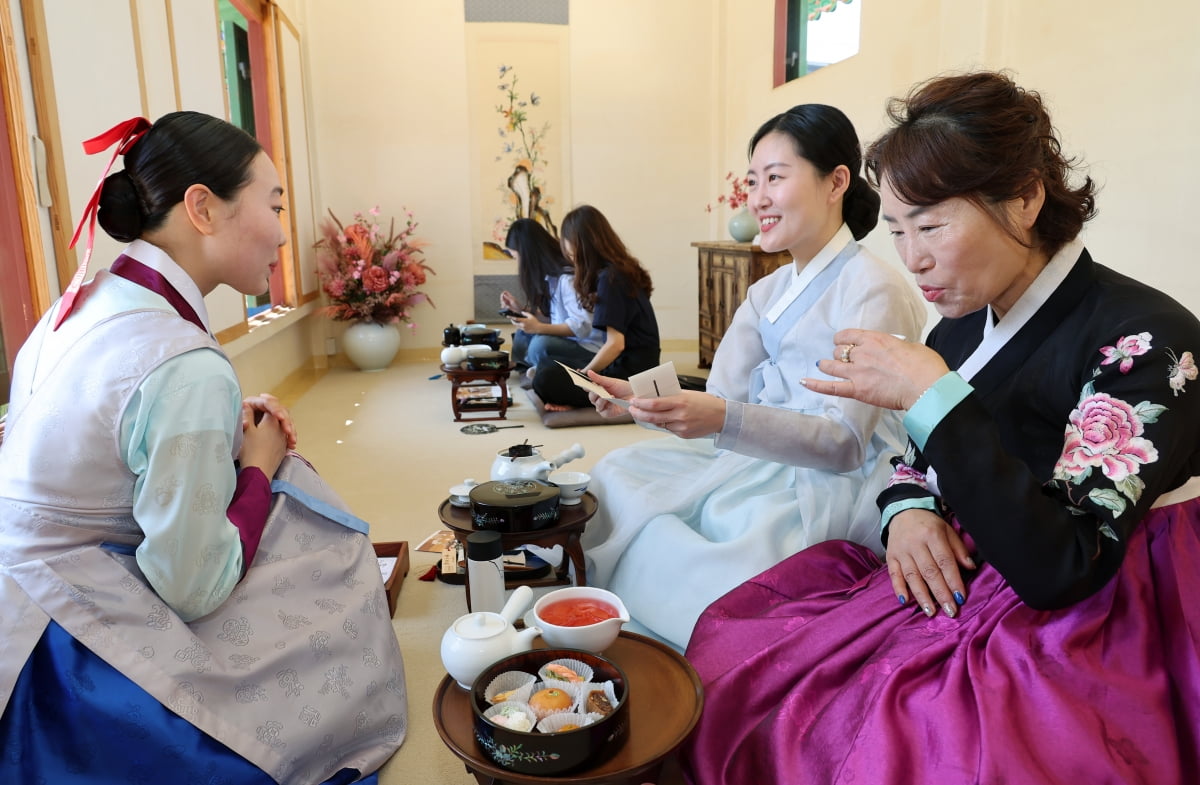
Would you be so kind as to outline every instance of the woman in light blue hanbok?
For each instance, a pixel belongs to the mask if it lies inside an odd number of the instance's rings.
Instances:
[[[601,504],[583,539],[591,582],[617,592],[633,615],[634,627],[684,649],[700,612],[722,594],[807,546],[830,539],[848,539],[878,549],[878,512],[873,501],[891,474],[890,458],[903,452],[905,437],[897,414],[853,401],[815,394],[798,383],[828,351],[834,333],[843,326],[869,324],[876,330],[919,340],[926,309],[902,273],[857,244],[878,222],[879,196],[860,175],[861,152],[856,133],[844,114],[831,106],[805,104],[771,119],[760,128],[750,143],[749,206],[761,226],[759,244],[765,251],[789,251],[795,261],[752,285],[715,354],[706,392],[690,391],[658,399],[633,398],[628,409],[592,396],[601,414],[631,413],[637,421],[671,431],[672,437],[638,443],[606,455],[592,471],[592,487]],[[629,383],[592,374],[615,398],[631,398]]]

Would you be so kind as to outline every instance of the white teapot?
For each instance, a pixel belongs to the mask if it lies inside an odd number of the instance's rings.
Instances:
[[[464,688],[469,690],[480,673],[492,663],[504,657],[531,649],[535,638],[541,634],[541,628],[534,626],[518,631],[513,625],[516,619],[528,606],[532,598],[532,590],[527,584],[516,588],[500,613],[482,612],[468,613],[458,618],[445,632],[441,644],[441,658],[446,671]]]
[[[519,479],[528,480],[548,480],[550,473],[570,461],[584,456],[584,449],[578,442],[551,460],[547,460],[537,450],[535,445],[529,445],[527,441],[498,452],[491,469],[490,479],[494,481]]]

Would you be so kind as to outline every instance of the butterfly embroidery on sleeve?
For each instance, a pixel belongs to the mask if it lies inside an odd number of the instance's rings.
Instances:
[[[1166,349],[1172,361],[1168,371],[1169,385],[1174,395],[1178,396],[1180,392],[1185,392],[1184,387],[1188,381],[1197,379],[1198,371],[1192,352],[1188,351],[1183,352],[1179,357],[1172,350]]]

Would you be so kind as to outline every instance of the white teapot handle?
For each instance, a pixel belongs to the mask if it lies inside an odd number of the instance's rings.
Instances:
[[[564,451],[554,458],[551,462],[554,468],[558,468],[572,460],[584,457],[585,453],[584,449],[579,443],[575,443],[571,447]]]

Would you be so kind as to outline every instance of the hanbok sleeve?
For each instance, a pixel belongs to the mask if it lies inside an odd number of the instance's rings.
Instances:
[[[937,471],[943,498],[981,551],[1029,606],[1044,609],[1064,607],[1096,592],[1106,584],[1122,562],[1128,537],[1157,497],[1183,483],[1196,468],[1196,445],[1200,432],[1200,391],[1187,389],[1196,377],[1193,352],[1200,352],[1200,328],[1190,313],[1148,315],[1113,325],[1111,339],[1078,348],[1089,359],[1074,409],[1063,426],[1063,448],[1050,477],[1036,477],[1023,461],[1004,450],[999,427],[976,393],[965,396],[930,432],[921,453]]]
[[[135,479],[133,515],[146,537],[136,551],[136,561],[157,594],[186,621],[207,615],[226,599],[242,575],[243,547],[238,529],[226,516],[239,481],[232,455],[236,427],[240,428],[241,392],[228,360],[208,349],[188,352],[164,363],[147,376],[126,407],[121,428],[121,445],[124,459]]]

